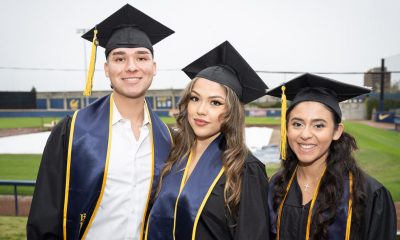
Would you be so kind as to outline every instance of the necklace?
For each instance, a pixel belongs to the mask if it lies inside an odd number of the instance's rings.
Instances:
[[[325,166],[321,176],[320,177],[317,185],[314,191],[313,197],[312,198],[310,207],[308,217],[306,228],[306,233],[305,240],[309,240],[310,227],[312,212],[318,193],[319,188],[321,180],[324,175],[326,170],[326,166]],[[283,198],[278,210],[277,225],[277,238],[275,239],[279,240],[280,238],[280,225],[282,209],[288,193],[292,182],[296,174],[298,167],[297,165],[286,188],[286,192]]]
[[[346,226],[345,236],[345,240],[349,240],[350,238],[351,223],[352,215],[352,210],[353,206],[352,202],[353,182],[353,177],[351,172],[349,172],[349,193],[348,208]],[[292,182],[296,174],[296,172],[298,167],[297,165],[291,177],[287,186],[286,187],[286,192],[282,200],[278,209],[277,216],[276,232],[277,234],[275,239],[280,240],[280,227],[282,211],[283,206],[290,188]],[[326,166],[319,180],[315,190],[314,195],[312,199],[311,204],[309,211],[306,228],[306,234],[305,239],[308,240],[309,238],[312,213],[312,212],[318,193],[318,191],[321,180],[325,173],[326,169]],[[306,189],[307,191],[308,184],[305,184]]]
[[[307,191],[309,190],[307,189],[312,187],[307,183],[303,185],[305,189],[306,193]]]

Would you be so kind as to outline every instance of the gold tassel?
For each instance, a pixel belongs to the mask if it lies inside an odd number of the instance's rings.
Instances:
[[[93,83],[93,78],[95,66],[97,49],[98,42],[97,39],[97,29],[94,30],[94,35],[92,43],[91,56],[90,62],[87,79],[85,88],[83,94],[85,96],[90,96],[91,94]]]
[[[281,159],[284,160],[286,159],[286,112],[287,104],[285,92],[285,86],[282,86],[281,88],[282,92],[281,101],[281,135],[280,149]]]

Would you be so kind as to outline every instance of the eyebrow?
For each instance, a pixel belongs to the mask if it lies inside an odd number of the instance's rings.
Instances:
[[[123,51],[116,51],[111,53],[113,54],[111,55],[124,55],[127,53]]]
[[[322,119],[312,119],[311,122],[319,122],[317,121],[328,122],[326,120]],[[290,121],[305,121],[303,119],[294,117],[295,118],[290,119]]]
[[[218,98],[224,100],[225,100],[225,98],[219,95],[214,95],[216,96],[210,96],[207,98],[212,99]],[[192,93],[194,93],[200,96],[200,94],[194,90],[192,88]]]
[[[113,55],[124,55],[128,54],[124,51],[116,51],[111,54]],[[137,54],[146,54],[150,55],[151,54],[147,51],[141,50],[134,53]]]
[[[135,52],[138,54],[150,54],[150,52],[142,50],[140,51]]]

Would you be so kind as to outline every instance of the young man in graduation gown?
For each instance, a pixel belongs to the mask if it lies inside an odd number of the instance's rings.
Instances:
[[[353,153],[357,148],[356,140],[349,134],[345,132],[339,102],[370,92],[369,89],[306,73],[282,85],[271,90],[266,94],[277,97],[282,96],[282,117],[287,120],[282,121],[283,138],[281,149],[281,155],[283,160],[281,169],[271,178],[270,185],[269,202],[273,235],[278,239],[305,239],[362,240],[396,240],[396,211],[390,193],[383,185],[360,169],[357,164]],[[285,99],[292,101],[286,113]],[[286,138],[288,142],[287,149],[284,142]]]
[[[156,72],[156,64],[153,58],[153,45],[174,32],[170,29],[131,6],[127,4],[81,37],[93,42],[92,57],[86,93],[90,93],[97,44],[104,47],[107,61],[104,66],[106,76],[111,80],[112,94],[101,98],[92,104],[74,113],[73,117],[66,117],[54,128],[46,144],[40,167],[27,225],[27,239],[139,239],[143,232],[144,220],[149,209],[150,200],[158,182],[159,172],[168,155],[171,142],[171,136],[167,127],[152,111],[149,104],[145,100],[145,95]]]

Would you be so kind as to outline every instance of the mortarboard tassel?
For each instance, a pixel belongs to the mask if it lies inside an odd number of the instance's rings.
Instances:
[[[287,104],[285,92],[285,86],[282,86],[281,89],[282,89],[281,104],[281,134],[280,149],[281,159],[284,160],[286,159],[286,112]]]
[[[97,38],[97,29],[95,29],[92,43],[91,56],[90,62],[87,79],[85,88],[83,94],[85,96],[90,96],[91,94],[93,83],[93,78],[95,65],[96,59],[97,47],[98,43]]]

